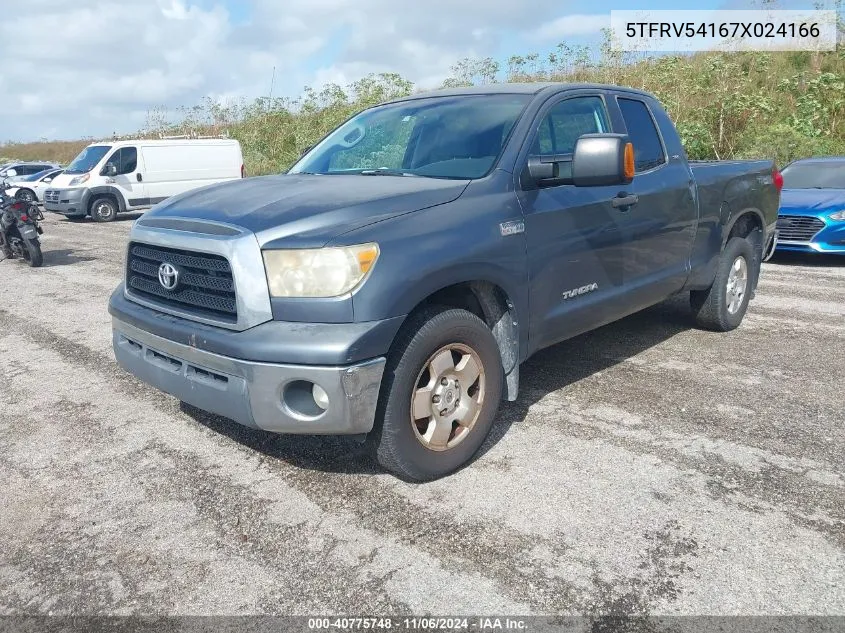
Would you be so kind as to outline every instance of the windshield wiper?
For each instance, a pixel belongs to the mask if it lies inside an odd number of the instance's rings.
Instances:
[[[419,175],[397,169],[379,168],[377,169],[373,169],[361,170],[358,174],[368,176],[403,176],[416,177]]]

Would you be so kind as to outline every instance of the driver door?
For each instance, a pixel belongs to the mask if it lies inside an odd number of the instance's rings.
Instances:
[[[107,159],[106,166],[102,173],[107,183],[119,190],[127,204],[127,208],[139,208],[149,206],[149,198],[146,192],[146,187],[141,176],[141,170],[139,164],[140,157],[136,147],[131,146],[119,148]],[[116,172],[111,176],[107,175],[108,165],[114,165]]]
[[[527,185],[523,181],[519,195],[524,214],[530,277],[530,343],[532,352],[614,320],[625,314],[624,272],[630,247],[630,233],[626,214],[614,206],[613,201],[624,187],[616,186],[584,186],[552,183],[546,186]],[[535,124],[530,154],[536,156],[571,156],[578,138],[584,134],[613,132],[611,121],[603,93],[584,92],[573,96],[568,95],[548,105],[541,111]]]

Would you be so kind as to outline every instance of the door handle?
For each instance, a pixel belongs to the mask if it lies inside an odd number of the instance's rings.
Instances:
[[[622,210],[626,210],[630,207],[638,203],[639,198],[635,193],[630,195],[624,196],[620,195],[612,199],[611,203],[614,208],[618,208]]]
[[[141,173],[137,173],[136,176],[138,182],[142,182],[143,180],[142,174]]]

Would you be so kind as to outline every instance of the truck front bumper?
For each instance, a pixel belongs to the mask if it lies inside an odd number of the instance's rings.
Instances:
[[[90,192],[87,188],[81,187],[76,188],[56,189],[47,189],[43,195],[44,199],[43,203],[45,210],[62,214],[68,217],[81,217],[87,215],[87,207],[90,196]]]
[[[372,430],[385,361],[383,357],[345,366],[317,366],[252,362],[219,355],[153,335],[113,316],[113,347],[118,364],[143,381],[202,410],[228,418],[246,426],[274,432],[298,434],[360,434]],[[315,384],[322,390],[323,409],[314,398]]]

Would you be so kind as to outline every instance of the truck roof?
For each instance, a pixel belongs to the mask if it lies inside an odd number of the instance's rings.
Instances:
[[[650,93],[632,88],[612,85],[591,83],[535,82],[514,82],[450,88],[421,92],[392,100],[390,103],[440,96],[479,95],[506,94],[538,94],[542,92],[563,92],[569,90],[585,89],[622,91],[643,96],[654,98]]]

